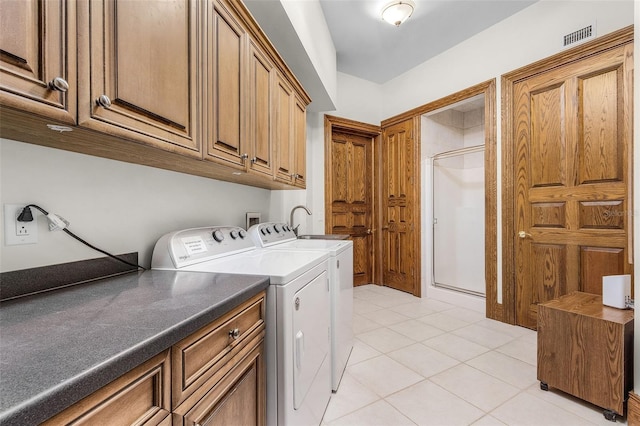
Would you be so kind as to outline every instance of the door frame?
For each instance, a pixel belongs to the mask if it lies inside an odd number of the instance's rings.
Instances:
[[[484,162],[485,172],[485,274],[486,296],[486,317],[493,318],[489,313],[496,310],[498,265],[497,236],[497,167],[496,94],[496,80],[492,79],[413,109],[383,121],[382,128],[413,118],[415,123],[415,135],[414,140],[419,148],[421,143],[420,119],[422,115],[438,110],[476,96],[483,94],[485,105],[485,158]],[[422,278],[420,250],[421,242],[418,234],[415,244],[418,248],[418,261],[416,267],[419,276]],[[422,223],[420,190],[416,190],[416,215]],[[419,171],[421,167],[421,159],[415,164]],[[418,290],[421,291],[422,285],[422,279]],[[421,181],[416,187],[421,186]]]
[[[516,324],[516,231],[515,227],[516,201],[516,152],[514,132],[515,128],[515,123],[513,119],[514,107],[514,100],[513,89],[516,84],[544,72],[573,63],[585,58],[625,44],[633,42],[633,26],[629,26],[531,64],[508,73],[501,76],[502,134],[501,148],[502,152],[502,264],[502,301],[500,305],[495,298],[492,310],[487,309],[487,316],[500,321],[512,324]],[[630,190],[628,197],[630,205],[632,205],[632,193]],[[492,290],[495,297],[498,293],[497,287]],[[631,239],[632,232],[631,227],[628,232]],[[631,154],[627,160],[632,161]],[[633,182],[630,178],[629,186]],[[633,245],[629,244],[630,250]]]
[[[331,188],[332,164],[330,160],[332,139],[334,131],[372,138],[372,174],[371,179],[373,183],[372,194],[372,222],[373,230],[372,259],[373,283],[381,285],[382,265],[378,260],[382,252],[380,233],[381,225],[381,208],[379,195],[381,170],[381,127],[366,123],[330,115],[324,114],[325,166],[324,190],[325,202],[325,233],[330,234],[333,226],[332,219],[332,209],[330,203],[326,202],[331,196]]]

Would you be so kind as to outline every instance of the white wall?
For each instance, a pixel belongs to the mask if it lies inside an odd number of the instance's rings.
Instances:
[[[139,252],[141,265],[149,267],[153,247],[157,239],[165,233],[184,228],[213,225],[245,225],[245,211],[261,212],[263,220],[269,220],[271,192],[266,190],[80,154],[13,141],[0,138],[0,204],[33,203],[70,221],[69,229],[96,246],[113,253]],[[104,256],[84,246],[62,232],[49,232],[44,216],[34,212],[38,225],[38,243],[32,245],[4,246],[4,227],[0,226],[2,241],[0,247],[0,271],[5,272]]]

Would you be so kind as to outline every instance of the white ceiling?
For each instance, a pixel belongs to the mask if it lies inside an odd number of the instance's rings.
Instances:
[[[416,8],[412,16],[398,28],[381,20],[380,11],[390,0],[319,0],[337,52],[337,65],[338,71],[377,83],[383,83],[397,76],[497,23],[536,2],[536,0],[415,0]]]

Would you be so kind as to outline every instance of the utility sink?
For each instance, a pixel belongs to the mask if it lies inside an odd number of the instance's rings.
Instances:
[[[334,240],[345,240],[349,238],[349,235],[343,234],[310,234],[306,235],[300,235],[296,238],[301,239],[313,239]]]

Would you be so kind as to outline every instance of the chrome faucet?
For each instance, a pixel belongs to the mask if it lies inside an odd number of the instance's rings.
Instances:
[[[291,211],[290,216],[290,221],[289,223],[291,227],[292,227],[295,234],[296,235],[298,235],[298,231],[299,223],[298,225],[294,227],[293,225],[293,221],[294,213],[297,209],[304,209],[308,215],[312,215],[311,211],[305,206],[303,205],[299,205],[294,207]]]

